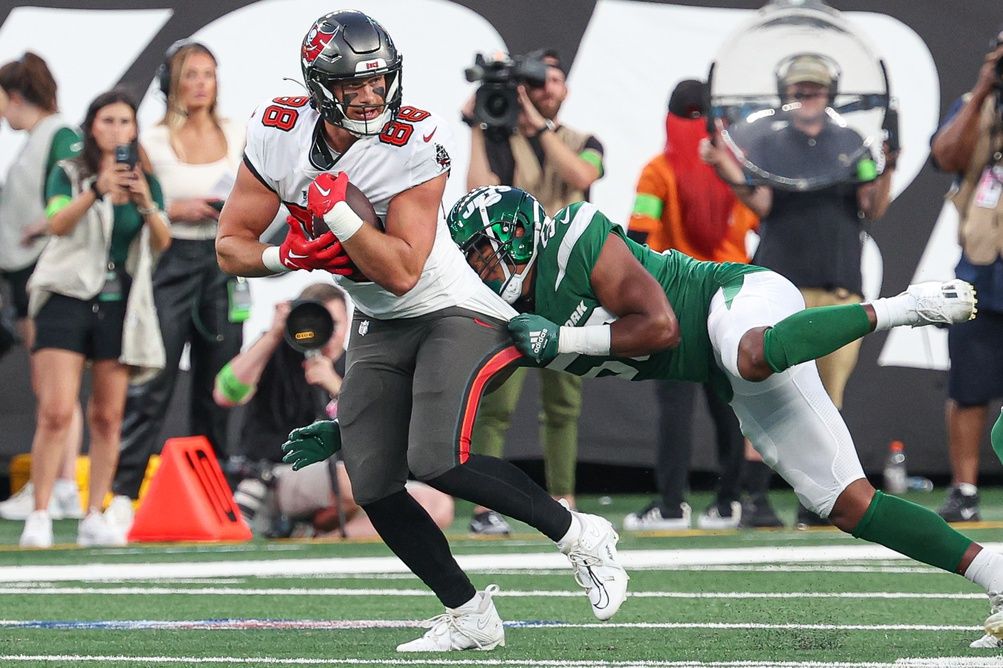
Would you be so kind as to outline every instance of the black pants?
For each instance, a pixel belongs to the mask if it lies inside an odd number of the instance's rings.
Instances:
[[[228,278],[218,267],[213,240],[174,240],[157,265],[153,280],[154,297],[166,352],[165,370],[146,384],[129,388],[123,421],[120,457],[113,486],[114,493],[137,497],[149,456],[160,451],[162,444],[158,440],[178,375],[178,365],[186,342],[190,343],[191,387],[189,410],[189,430],[191,434],[207,436],[218,458],[226,456],[227,410],[216,406],[212,398],[214,379],[219,370],[240,351],[242,340],[242,324],[229,322]]]
[[[660,418],[656,467],[656,484],[665,509],[677,508],[686,499],[693,441],[693,415],[697,393],[701,387],[693,383],[674,381],[657,381],[657,392],[660,408]],[[737,418],[729,405],[718,398],[709,385],[702,385],[708,408],[715,425],[718,460],[721,472],[717,492],[717,503],[726,504],[739,499],[739,487],[744,451],[744,441]]]

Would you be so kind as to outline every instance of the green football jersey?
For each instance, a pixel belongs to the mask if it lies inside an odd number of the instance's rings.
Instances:
[[[673,250],[658,253],[627,238],[625,232],[591,204],[580,202],[564,208],[542,226],[540,232],[534,291],[536,313],[562,326],[602,325],[615,321],[617,317],[602,308],[591,285],[590,276],[609,235],[616,235],[626,243],[631,253],[662,286],[679,323],[681,337],[679,347],[636,358],[586,356],[570,353],[558,355],[547,367],[585,377],[619,376],[628,380],[670,379],[711,383],[722,397],[730,399],[731,389],[726,377],[716,363],[707,331],[707,319],[712,296],[722,287],[738,292],[745,274],[764,269],[743,264],[703,262]]]

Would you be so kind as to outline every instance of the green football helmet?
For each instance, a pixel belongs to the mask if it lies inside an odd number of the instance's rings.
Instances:
[[[483,270],[488,270],[497,265],[502,268],[504,279],[500,281],[485,279],[485,283],[508,303],[514,303],[521,296],[524,279],[536,258],[536,244],[541,226],[547,215],[540,203],[530,194],[520,189],[506,186],[487,186],[474,189],[461,198],[453,207],[447,218],[447,225],[453,240],[468,259],[473,251],[478,251],[480,259],[488,261]],[[514,265],[526,265],[518,273],[514,273]]]

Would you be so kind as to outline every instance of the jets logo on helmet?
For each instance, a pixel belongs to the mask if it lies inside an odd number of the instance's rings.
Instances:
[[[486,261],[488,267],[501,266],[504,281],[486,283],[510,304],[520,298],[525,277],[536,258],[536,250],[541,228],[548,224],[549,219],[539,202],[530,194],[520,189],[506,186],[489,186],[473,190],[456,203],[447,217],[447,226],[454,241],[466,256],[475,251]],[[524,265],[517,273],[514,269],[514,265]]]

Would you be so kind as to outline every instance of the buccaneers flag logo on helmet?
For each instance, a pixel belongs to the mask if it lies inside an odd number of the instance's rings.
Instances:
[[[301,58],[305,64],[312,64],[327,46],[340,27],[340,24],[334,24],[321,20],[311,28],[304,39],[301,51]]]

